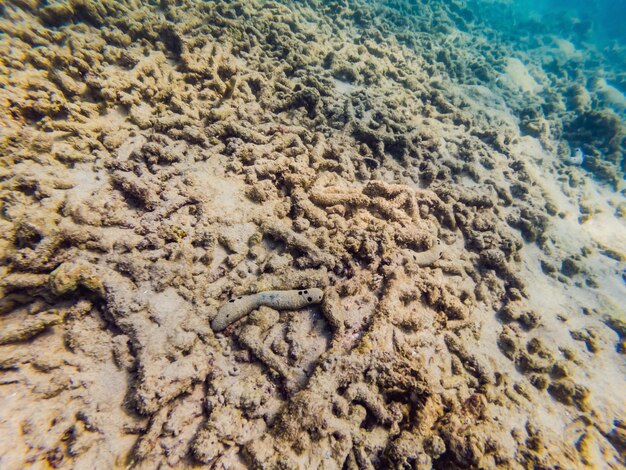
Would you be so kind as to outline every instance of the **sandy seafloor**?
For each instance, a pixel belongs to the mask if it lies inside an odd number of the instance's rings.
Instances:
[[[0,6],[0,468],[282,468],[624,468],[626,447],[625,283],[626,207],[623,190],[626,84],[624,51],[615,46],[602,51],[574,38],[580,24],[563,17],[557,33],[542,23],[496,32],[459,1],[386,2],[172,1],[13,0]],[[283,312],[263,305],[217,334],[210,326],[220,307],[233,297],[269,290],[323,288],[323,302]],[[581,166],[575,159],[579,147],[586,156]],[[443,255],[431,256],[438,239]]]

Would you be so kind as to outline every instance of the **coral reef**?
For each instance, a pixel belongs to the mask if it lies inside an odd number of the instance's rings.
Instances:
[[[623,175],[623,128],[615,110],[592,108],[608,88],[580,89],[573,78],[540,74],[523,55],[507,73],[523,70],[538,86],[526,91],[500,79],[512,52],[506,45],[479,35],[486,29],[461,2],[375,2],[171,1],[13,0],[0,8],[0,96],[7,107],[0,117],[0,260],[0,384],[2,391],[0,466],[183,468],[204,464],[217,468],[417,468],[570,467],[624,464],[624,404],[604,377],[622,360],[624,326],[611,302],[576,295],[547,304],[544,286],[598,292],[589,284],[603,265],[620,263],[596,242],[566,243],[571,233],[558,224],[577,218],[588,188],[582,176],[587,169],[614,183]],[[582,168],[548,156],[569,145],[585,152]],[[538,89],[560,89],[573,108],[565,110]],[[583,144],[574,138],[593,125],[606,127]]]

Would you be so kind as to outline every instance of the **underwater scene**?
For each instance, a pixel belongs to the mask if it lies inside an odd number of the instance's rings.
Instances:
[[[0,469],[490,469],[625,469],[626,457],[626,0],[46,0],[5,0],[0,7]]]

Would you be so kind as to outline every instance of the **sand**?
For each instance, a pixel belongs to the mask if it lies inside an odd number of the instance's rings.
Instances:
[[[480,22],[459,2],[333,2],[109,1],[71,0],[40,4],[35,0],[15,0],[2,7],[0,19],[0,121],[0,258],[0,468],[434,468],[622,468],[626,463],[626,309],[626,202],[623,194],[624,108],[614,72],[598,53],[548,31],[537,31],[535,41],[556,52],[550,65],[530,49],[515,48]],[[260,306],[217,333],[210,326],[221,306],[237,297],[268,291],[322,289],[324,300],[291,311]],[[583,166],[567,164],[577,147],[585,151]],[[574,70],[585,70],[582,84]]]

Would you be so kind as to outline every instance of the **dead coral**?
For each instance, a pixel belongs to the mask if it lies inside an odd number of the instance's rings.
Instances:
[[[132,2],[61,1],[42,6],[22,0],[3,8],[0,95],[7,104],[0,147],[6,157],[0,165],[2,281],[3,383],[20,391],[29,381],[51,407],[86,402],[89,410],[59,420],[42,440],[33,423],[22,422],[23,461],[73,466],[116,465],[133,440],[119,435],[123,422],[127,433],[139,433],[132,463],[140,466],[193,465],[192,459],[215,466],[375,468],[379,467],[579,465],[590,461],[591,436],[581,441],[580,449],[545,445],[565,438],[512,427],[537,410],[539,391],[546,388],[559,401],[585,408],[588,393],[573,381],[575,363],[558,361],[555,351],[523,336],[532,328],[542,328],[541,317],[527,306],[525,288],[517,273],[524,239],[543,245],[554,205],[546,204],[526,160],[512,150],[518,135],[500,114],[471,109],[481,89],[475,71],[495,82],[496,55],[506,53],[495,43],[469,49],[466,35],[455,34],[454,22],[478,29],[457,4],[442,2],[389,5],[339,5],[321,15],[309,5],[266,2],[157,2],[139,7]],[[239,331],[228,327],[217,337],[208,325],[223,299],[248,293],[304,286],[326,289],[322,306],[293,314],[260,307]],[[590,145],[611,150],[606,159],[592,149],[589,164],[597,174],[615,175],[618,130],[610,118],[591,113],[579,89],[571,97],[587,122],[610,123],[610,129]],[[484,357],[476,342],[494,341],[536,387],[504,380],[497,357]],[[41,340],[60,340],[63,362],[30,357]],[[479,338],[481,322],[498,311],[508,323],[498,337]],[[586,328],[573,334],[600,355],[605,349]],[[547,125],[538,120],[526,123],[548,143]],[[423,31],[428,29],[446,46],[443,53]],[[510,421],[491,418],[502,411],[516,413]],[[452,87],[449,77],[458,77],[463,89]]]

